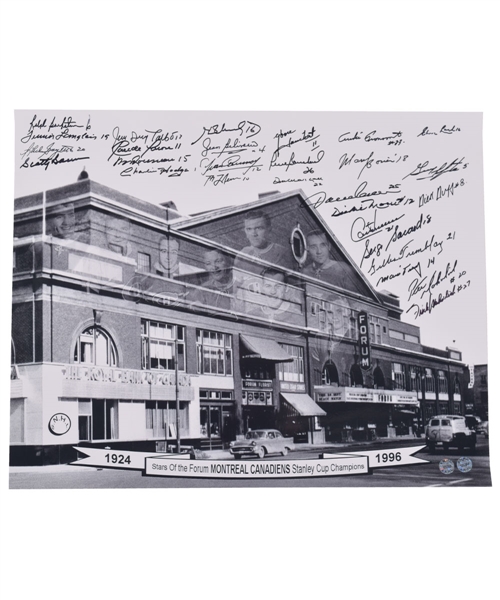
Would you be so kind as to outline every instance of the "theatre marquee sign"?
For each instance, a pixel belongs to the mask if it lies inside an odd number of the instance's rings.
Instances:
[[[347,387],[337,388],[333,388],[329,386],[317,386],[315,389],[316,402],[323,403],[342,403],[349,402],[360,403],[401,404],[418,406],[417,392],[407,392],[399,390],[379,390],[360,388],[351,388]]]

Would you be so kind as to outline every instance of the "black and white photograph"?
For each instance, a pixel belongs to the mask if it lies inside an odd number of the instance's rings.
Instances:
[[[498,3],[482,0],[252,0],[86,0],[5,0],[0,3],[0,183],[3,201],[1,229],[3,402],[0,423],[0,596],[11,599],[165,598],[368,598],[399,600],[494,598],[498,583],[495,548],[498,538],[498,330],[498,177],[500,126],[498,83]]]
[[[11,487],[342,486],[490,486],[481,113],[194,112],[54,111],[16,111],[16,198],[14,202],[10,473]]]

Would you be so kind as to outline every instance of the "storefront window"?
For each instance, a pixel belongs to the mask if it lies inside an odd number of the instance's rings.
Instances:
[[[141,324],[142,358],[142,369],[148,369],[175,370],[175,350],[177,347],[177,367],[179,371],[185,371],[185,356],[184,327],[170,324],[144,320]]]
[[[73,358],[75,363],[102,366],[117,366],[117,354],[115,345],[110,336],[103,329],[96,327],[90,327],[83,331],[78,338],[74,348],[74,354]]]
[[[82,441],[113,440],[118,439],[118,400],[98,399],[87,400],[83,399],[78,401],[78,406],[79,418],[78,420],[79,440]]]
[[[303,349],[302,347],[285,344],[280,344],[283,349],[294,358],[292,362],[279,363],[279,377],[280,381],[299,382],[304,383],[304,366]]]
[[[198,373],[205,374],[223,375],[228,376],[232,375],[232,336],[228,334],[211,331],[196,329],[197,343]]]
[[[176,438],[176,412],[175,403],[163,401],[145,401],[145,419],[147,437]],[[180,426],[180,435],[186,435],[188,431],[188,419],[187,404],[181,401],[179,414]]]

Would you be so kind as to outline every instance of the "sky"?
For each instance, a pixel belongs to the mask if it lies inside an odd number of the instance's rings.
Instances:
[[[403,320],[421,328],[421,343],[438,348],[454,347],[462,351],[464,361],[473,365],[487,363],[486,324],[486,279],[482,166],[482,115],[478,113],[439,112],[403,113],[378,112],[152,111],[56,111],[30,110],[16,112],[15,193],[17,197],[66,185],[76,180],[84,167],[92,180],[155,204],[173,200],[181,214],[191,214],[226,206],[236,206],[257,200],[260,193],[302,189],[305,196],[376,290],[386,290],[400,298]]]

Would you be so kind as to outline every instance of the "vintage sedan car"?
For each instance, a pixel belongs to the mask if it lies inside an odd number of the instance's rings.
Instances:
[[[262,459],[266,454],[280,453],[285,457],[289,451],[296,449],[292,438],[284,437],[278,430],[272,429],[255,429],[247,432],[243,439],[237,440],[230,443],[229,449],[235,458],[240,458],[244,456],[257,456]]]

